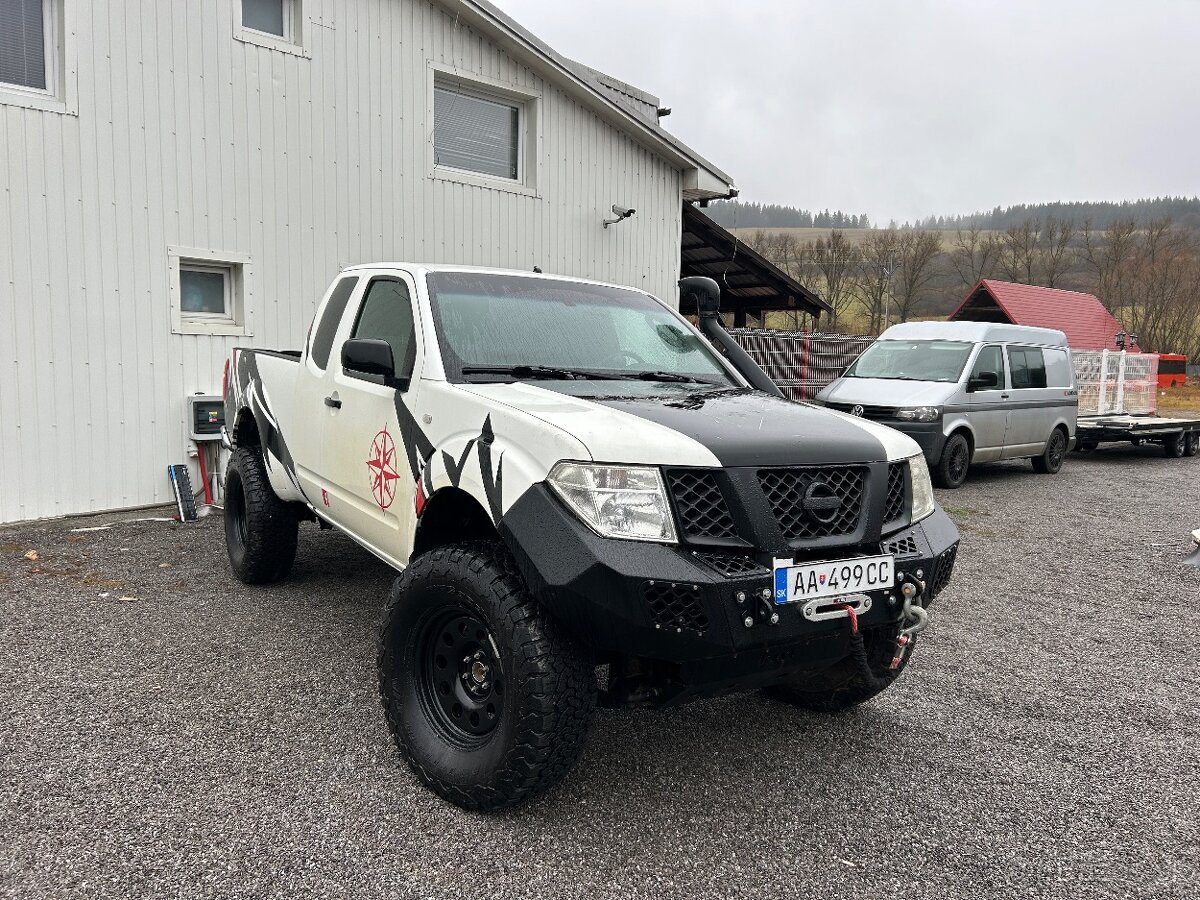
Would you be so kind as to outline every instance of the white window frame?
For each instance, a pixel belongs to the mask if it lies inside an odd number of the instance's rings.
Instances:
[[[170,247],[168,251],[168,272],[173,334],[186,334],[240,336],[252,336],[247,317],[251,268],[249,255],[192,248]],[[225,314],[186,312],[182,308],[181,272],[185,271],[218,272],[226,276],[225,287],[226,295]]]
[[[76,73],[74,59],[74,40],[65,25],[66,11],[64,7],[65,0],[42,0],[44,47],[44,61],[46,72],[46,89],[39,89],[0,81],[0,105],[9,105],[57,113],[77,115],[75,92]]]
[[[427,147],[427,173],[430,178],[492,189],[540,198],[539,182],[541,134],[540,125],[540,95],[524,88],[476,75],[467,76],[450,67],[431,63],[429,71],[427,99],[427,121],[429,125]],[[513,179],[437,164],[434,131],[436,127],[435,108],[435,87],[517,107],[518,113],[517,132],[518,144],[517,158],[518,177]]]
[[[311,58],[311,52],[306,44],[309,34],[309,24],[305,14],[305,7],[308,0],[281,0],[283,7],[284,36],[282,38],[268,32],[263,32],[243,25],[243,0],[233,0],[234,17],[233,22],[233,38],[241,42],[306,58]]]

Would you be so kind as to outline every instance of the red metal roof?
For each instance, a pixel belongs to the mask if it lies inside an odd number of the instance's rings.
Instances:
[[[985,320],[989,297],[1002,315],[1002,319],[1018,325],[1058,329],[1065,332],[1070,348],[1084,350],[1117,349],[1115,336],[1123,328],[1093,294],[985,279],[979,282],[950,316],[950,320],[970,321]],[[1130,351],[1140,351],[1136,346],[1129,346]]]

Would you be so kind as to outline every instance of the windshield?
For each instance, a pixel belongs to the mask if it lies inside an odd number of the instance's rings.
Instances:
[[[633,290],[529,277],[461,272],[440,272],[427,275],[430,299],[447,377],[451,381],[489,381],[534,378],[567,379],[580,378],[670,380],[698,381],[726,387],[735,384],[709,347],[682,318],[647,295]]]
[[[871,378],[939,382],[958,382],[973,345],[966,342],[927,340],[915,341],[881,340],[869,347],[846,371],[845,377]]]

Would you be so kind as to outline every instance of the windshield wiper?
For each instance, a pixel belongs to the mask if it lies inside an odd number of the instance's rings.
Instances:
[[[628,377],[595,371],[563,368],[540,365],[519,364],[510,366],[464,366],[461,370],[463,375],[481,374],[510,375],[518,379],[561,379],[565,380],[578,379],[612,380]]]
[[[713,382],[698,378],[690,375],[661,371],[644,371],[624,377],[634,378],[642,380],[662,382],[674,382],[704,384],[713,384]]]

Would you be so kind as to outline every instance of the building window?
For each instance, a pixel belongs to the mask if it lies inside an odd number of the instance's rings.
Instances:
[[[522,181],[523,110],[525,104],[458,85],[434,84],[434,142],[435,166],[515,181]]]
[[[187,334],[246,335],[246,286],[248,279],[249,258],[242,255],[171,247],[168,252],[170,286],[174,332]]]
[[[291,0],[242,0],[242,27],[276,36],[284,40],[291,40],[291,22],[294,4]]]
[[[56,28],[54,20],[55,4],[50,0],[0,0],[0,82],[10,86],[48,93],[53,91],[53,67]]]
[[[234,37],[243,42],[309,58],[310,52],[304,47],[306,36],[304,9],[304,0],[235,0]]]
[[[182,316],[193,318],[211,318],[215,320],[231,321],[233,271],[228,267],[201,266],[188,263],[180,263],[180,304]]]

